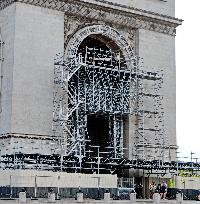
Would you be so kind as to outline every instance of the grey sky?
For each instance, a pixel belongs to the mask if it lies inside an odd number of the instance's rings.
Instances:
[[[180,151],[182,156],[190,156],[188,152],[192,151],[196,153],[193,157],[200,157],[200,65],[200,53],[199,49],[200,41],[200,24],[199,22],[200,18],[200,14],[199,10],[200,6],[200,0],[193,0],[189,1],[183,0],[176,0],[176,17],[184,19],[183,25],[177,29],[176,46],[177,75],[177,130],[178,144],[180,147],[179,151]]]

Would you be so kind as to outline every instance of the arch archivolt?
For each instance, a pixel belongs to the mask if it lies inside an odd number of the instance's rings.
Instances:
[[[94,125],[89,125],[88,118],[94,120],[91,115],[102,118],[108,126],[104,124],[106,133],[101,138],[108,140],[106,144],[115,144],[115,150],[110,153],[115,158],[120,158],[123,154],[123,119],[126,115],[132,113],[134,106],[135,98],[133,97],[135,88],[135,84],[136,80],[132,77],[132,72],[135,67],[135,57],[134,50],[124,36],[118,31],[110,26],[100,25],[91,25],[80,29],[74,34],[68,42],[66,47],[64,63],[57,63],[55,67],[55,88],[56,92],[54,95],[54,134],[59,135],[61,131],[63,135],[60,142],[61,146],[64,139],[63,148],[67,148],[66,152],[69,156],[73,151],[78,151],[81,156],[86,149],[85,138],[89,138],[94,141],[96,136],[94,138],[89,127]],[[103,50],[96,54],[95,47],[99,46]],[[87,51],[89,46],[93,46],[91,53]],[[83,55],[84,60],[79,62]],[[103,149],[106,145],[102,143]],[[57,122],[64,121],[62,124]],[[122,55],[114,55],[119,53]],[[115,138],[113,135],[115,131]],[[83,147],[81,150],[79,147]],[[98,44],[100,40],[100,45]]]
[[[112,40],[120,49],[125,59],[125,60],[129,61],[134,58],[135,58],[134,50],[130,45],[126,39],[124,38],[122,34],[115,29],[109,26],[101,25],[92,25],[83,28],[76,32],[69,41],[65,51],[65,57],[69,59],[75,57],[78,51],[78,49],[83,40],[87,37],[91,35],[101,35],[106,37]]]

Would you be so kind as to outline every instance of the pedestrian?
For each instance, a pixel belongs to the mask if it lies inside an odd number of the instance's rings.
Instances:
[[[156,183],[154,181],[150,184],[149,188],[150,192],[150,199],[153,199],[153,195],[155,192],[157,188]]]
[[[160,193],[161,197],[161,199],[166,200],[167,188],[167,183],[164,181],[162,181]]]
[[[200,201],[200,190],[197,197],[197,200]]]
[[[137,185],[138,197],[139,198],[143,198],[143,186],[141,182]]]

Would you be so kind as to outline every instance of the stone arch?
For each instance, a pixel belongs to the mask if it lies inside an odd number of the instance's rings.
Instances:
[[[134,59],[135,59],[134,49],[130,46],[128,42],[118,31],[111,27],[103,25],[92,25],[83,28],[76,32],[69,41],[65,51],[65,55],[66,59],[74,58],[76,55],[78,51],[78,49],[83,40],[87,37],[91,35],[95,35],[102,36],[102,39],[100,40],[104,40],[104,37],[108,38],[114,42],[119,48],[122,53],[123,56],[127,62],[129,62]]]

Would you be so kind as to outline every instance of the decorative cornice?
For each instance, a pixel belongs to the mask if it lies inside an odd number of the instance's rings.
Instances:
[[[146,16],[159,19],[161,20],[166,19],[164,20],[174,21],[174,23],[178,21],[180,24],[181,24],[183,20],[170,16],[158,13],[153,12],[151,11],[140,9],[133,7],[120,4],[111,2],[110,1],[102,0],[90,0],[93,1],[89,4],[94,4],[100,6],[100,5],[106,7],[112,7],[114,9],[130,13],[133,13],[139,15]],[[82,2],[88,3],[87,0],[78,0]]]
[[[94,19],[94,20],[103,21],[109,24],[121,25],[130,28],[140,28],[154,31],[171,35],[175,35],[176,31],[176,27],[182,23],[182,20],[168,16],[155,13],[143,10],[111,3],[106,1],[99,0],[95,0],[94,3],[89,3],[85,0],[26,0],[6,0],[4,1],[0,1],[0,9],[2,9],[14,2],[20,2],[29,4],[43,7],[57,10],[62,11],[71,16],[77,16],[81,18]]]
[[[0,0],[0,10],[2,10],[12,4],[13,3],[17,1],[15,0]]]

